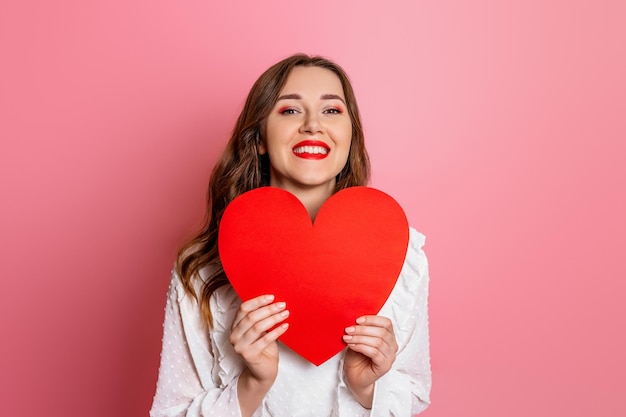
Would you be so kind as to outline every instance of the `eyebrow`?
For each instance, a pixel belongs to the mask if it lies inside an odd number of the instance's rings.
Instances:
[[[345,104],[346,104],[343,98],[335,94],[323,94],[320,98],[320,99],[325,100],[331,100],[335,99],[339,100]],[[302,98],[303,97],[299,94],[295,93],[291,94],[288,94],[278,97],[277,101],[286,99],[290,99],[301,100]]]

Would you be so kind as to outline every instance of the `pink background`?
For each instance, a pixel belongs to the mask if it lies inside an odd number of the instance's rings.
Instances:
[[[0,416],[147,416],[156,382],[165,294],[177,248],[199,226],[208,174],[224,144],[252,81],[269,65],[295,51],[322,54],[338,61],[351,74],[361,106],[374,172],[372,185],[393,195],[402,203],[412,224],[426,234],[431,268],[432,405],[426,416],[615,416],[624,414],[625,337],[626,160],[626,3],[622,1],[446,1],[364,2],[54,1],[0,2],[0,257],[3,273],[0,309]]]

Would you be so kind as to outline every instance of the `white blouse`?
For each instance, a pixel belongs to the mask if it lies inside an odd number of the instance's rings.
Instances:
[[[345,349],[321,365],[315,366],[279,342],[279,363],[278,376],[253,417],[298,417],[302,416],[357,417],[411,417],[428,407],[431,384],[427,304],[429,277],[427,259],[422,249],[425,239],[423,235],[411,228],[409,245],[405,261],[396,285],[378,315],[392,319],[399,349],[391,370],[376,381],[372,409],[365,409],[356,401],[343,379],[343,363]],[[197,302],[185,292],[178,276],[173,272],[166,305],[161,360],[157,385],[150,416],[155,417],[191,416],[217,417],[240,416],[237,388],[238,377],[244,368],[243,361],[234,351],[229,339],[231,325],[241,301],[231,286],[223,286],[214,293],[209,302],[214,318],[214,330],[208,331],[203,323]]]

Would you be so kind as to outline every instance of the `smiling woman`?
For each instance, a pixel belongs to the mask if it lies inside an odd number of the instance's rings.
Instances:
[[[428,407],[431,382],[427,311],[428,271],[426,258],[422,249],[425,237],[413,229],[400,275],[386,302],[377,314],[355,317],[343,334],[344,349],[319,366],[313,365],[280,342],[279,337],[289,331],[289,306],[270,293],[242,301],[235,292],[223,270],[218,250],[218,230],[226,207],[239,195],[262,186],[273,186],[290,192],[303,204],[312,221],[323,203],[340,190],[368,184],[369,165],[357,104],[348,78],[342,68],[327,59],[298,54],[287,58],[268,69],[252,87],[223,156],[214,169],[209,184],[206,223],[198,235],[181,249],[171,283],[166,308],[160,371],[151,416],[222,416],[226,415],[291,417],[304,416],[385,416],[410,417]]]
[[[258,148],[260,154],[268,154],[270,162],[270,185],[290,191],[304,203],[313,218],[320,208],[314,203],[323,203],[335,190],[336,178],[346,164],[350,148],[352,132],[352,124],[350,116],[345,110],[345,100],[341,81],[337,75],[328,69],[312,66],[308,67],[298,66],[291,71],[279,96],[266,121],[265,131]]]

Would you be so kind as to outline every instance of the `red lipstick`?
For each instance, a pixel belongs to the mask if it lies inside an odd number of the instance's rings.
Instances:
[[[293,147],[292,150],[295,155],[300,158],[317,160],[326,158],[330,152],[330,147],[322,141],[312,140],[306,140],[300,142]]]

